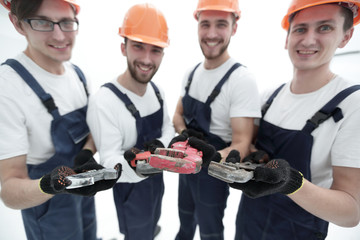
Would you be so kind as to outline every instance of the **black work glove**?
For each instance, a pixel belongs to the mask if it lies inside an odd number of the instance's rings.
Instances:
[[[194,130],[195,129],[187,128],[189,129],[185,129],[180,133],[183,135],[187,136],[188,138],[191,137],[195,137],[202,140],[205,140],[204,135],[202,132]]]
[[[74,169],[66,166],[59,166],[53,170],[49,173],[43,176],[40,180],[40,189],[44,192],[50,194],[56,194],[67,193],[79,195],[84,196],[92,196],[101,191],[106,190],[113,187],[117,181],[121,174],[122,169],[122,165],[119,163],[113,168],[117,170],[118,175],[117,179],[107,180],[101,180],[96,182],[92,185],[78,188],[70,189],[66,189],[72,182],[65,177],[72,175],[85,172],[91,170],[97,170],[105,168],[96,162],[92,155],[92,152],[89,150],[81,150],[74,160]]]
[[[235,163],[233,164],[240,162],[241,158],[240,156],[240,152],[234,149],[232,150],[231,150],[227,157],[225,161],[231,163]]]
[[[144,143],[144,147],[145,151],[149,151],[153,154],[154,153],[156,148],[164,148],[164,146],[161,141],[157,140],[158,139],[154,139]]]
[[[206,142],[195,137],[190,137],[188,141],[188,144],[192,147],[200,151],[202,151],[203,155],[202,160],[202,167],[208,167],[211,161],[220,162],[221,158],[221,156],[219,152],[217,152],[215,148],[211,145],[206,143]]]
[[[287,161],[282,159],[273,159],[263,166],[256,167],[254,171],[254,179],[249,181],[245,183],[230,183],[229,186],[236,189],[242,190],[245,195],[251,198],[256,198],[277,193],[287,194],[291,194],[296,192],[302,187],[303,183],[303,174],[291,167]]]
[[[267,153],[266,152],[261,150],[257,150],[257,151],[251,153],[243,159],[243,162],[260,163],[267,163],[269,161],[269,157]]]
[[[124,152],[124,157],[125,159],[128,163],[131,168],[136,172],[136,166],[132,166],[131,161],[135,159],[136,158],[136,154],[140,153],[142,151],[139,149],[134,147]]]
[[[170,142],[168,146],[168,148],[171,148],[172,145],[177,142],[183,142],[187,140],[188,138],[188,136],[187,135],[179,134],[179,135],[174,137]]]
[[[193,129],[184,129],[179,135],[173,138],[170,142],[168,146],[168,148],[171,148],[172,144],[176,143],[177,142],[183,142],[187,140],[187,139],[191,137],[195,137],[201,140],[204,140],[204,136],[202,132],[199,132]]]
[[[138,174],[143,175],[141,176],[147,177],[155,175],[160,173],[162,172],[147,174],[137,172],[136,167],[137,166],[132,166],[131,163],[136,157],[137,154],[141,153],[141,150],[136,148],[132,148],[129,150],[125,151],[124,156],[125,159],[128,163],[131,168]],[[163,144],[160,142],[159,140],[160,144]]]

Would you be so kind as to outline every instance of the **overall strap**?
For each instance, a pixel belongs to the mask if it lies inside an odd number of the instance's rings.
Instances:
[[[59,117],[60,115],[57,107],[51,95],[45,92],[44,90],[28,70],[20,63],[17,60],[13,59],[7,59],[2,65],[6,64],[7,65],[14,69],[35,93],[40,99],[43,104],[51,115],[52,115],[54,119]]]
[[[102,86],[108,88],[124,103],[126,107],[134,117],[136,119],[140,118],[140,116],[139,112],[136,108],[135,106],[126,94],[122,93],[113,83],[107,83]]]
[[[331,117],[333,118],[335,122],[337,122],[343,118],[342,110],[341,109],[337,107],[343,100],[351,94],[360,89],[360,85],[354,85],[352,86],[347,88],[341,91],[326,104],[317,112],[313,115],[311,119],[307,120],[306,124],[302,130],[310,133],[315,129],[322,123]]]
[[[186,94],[188,94],[189,89],[193,79],[194,74],[196,70],[200,65],[202,63],[198,63],[190,74],[188,80],[188,81],[186,85],[185,90]]]
[[[268,110],[272,103],[274,99],[278,94],[283,87],[284,87],[285,83],[283,84],[275,90],[266,102],[262,107],[261,111],[262,115],[263,118],[264,116]]]
[[[239,67],[242,65],[239,63],[235,63],[227,72],[220,81],[215,87],[214,89],[208,98],[205,104],[208,105],[209,105],[213,102],[220,92],[221,89],[223,85],[228,79],[233,72]]]
[[[87,96],[88,97],[89,97],[89,93],[87,88],[87,84],[85,76],[82,71],[77,65],[73,64],[72,65],[79,78],[83,84],[84,86],[85,92]]]
[[[163,107],[163,100],[159,90],[157,86],[151,81],[150,82],[150,83],[152,86],[154,90],[160,104],[161,108]]]

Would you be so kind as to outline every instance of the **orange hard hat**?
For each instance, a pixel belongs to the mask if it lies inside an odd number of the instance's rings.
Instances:
[[[64,1],[69,3],[73,6],[74,6],[76,13],[77,14],[78,14],[80,10],[80,6],[76,3],[76,0],[64,0]],[[11,9],[11,0],[0,0],[0,2],[6,9],[10,11]]]
[[[135,5],[129,9],[124,18],[122,26],[119,29],[119,35],[130,39],[134,41],[141,42],[153,45],[163,48],[169,46],[168,31],[168,27],[164,15],[157,9],[152,5],[148,3],[143,4],[139,4]]]
[[[0,0],[0,2],[6,9],[10,11],[11,9],[11,0]]]
[[[74,6],[76,14],[78,14],[80,10],[80,7],[78,3],[76,3],[76,0],[64,0],[64,1],[69,3],[73,6]]]
[[[290,5],[290,6],[286,15],[283,19],[281,24],[284,29],[288,30],[290,25],[289,21],[289,17],[294,13],[303,9],[319,5],[331,3],[338,3],[342,6],[346,7],[353,11],[354,15],[354,25],[358,24],[360,21],[360,0],[348,0],[344,1],[334,0],[293,0]]]
[[[198,20],[198,16],[201,11],[208,10],[213,10],[229,12],[233,13],[237,21],[240,17],[241,12],[239,8],[238,0],[199,0],[197,8],[194,12],[194,16],[196,20]]]

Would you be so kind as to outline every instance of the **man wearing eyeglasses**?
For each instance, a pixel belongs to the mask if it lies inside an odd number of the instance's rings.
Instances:
[[[80,69],[68,62],[71,56],[78,28],[77,14],[80,6],[73,0],[0,0],[1,4],[10,11],[9,18],[17,31],[27,39],[27,48],[13,59],[8,59],[0,68],[0,171],[1,197],[6,206],[15,209],[21,209],[27,239],[96,239],[96,221],[94,200],[93,196],[96,192],[112,187],[118,179],[99,181],[90,186],[73,189],[66,189],[71,183],[66,177],[73,174],[103,168],[92,157],[96,149],[86,123],[86,115],[88,96],[85,79]],[[119,178],[121,171],[121,165],[117,164],[116,168]]]

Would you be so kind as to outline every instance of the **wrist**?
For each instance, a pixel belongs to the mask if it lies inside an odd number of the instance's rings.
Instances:
[[[84,152],[87,156],[93,156],[94,154],[93,150],[89,148],[85,148],[80,151]]]
[[[45,175],[39,179],[38,186],[39,190],[43,193],[47,195],[53,195],[56,193],[49,187],[50,183],[50,179],[49,175]]]
[[[287,185],[285,190],[283,193],[287,195],[291,195],[294,194],[301,189],[304,183],[304,178],[302,173],[292,168],[290,170],[290,180]]]
[[[183,134],[187,129],[185,128],[181,128],[178,132],[179,134]]]

